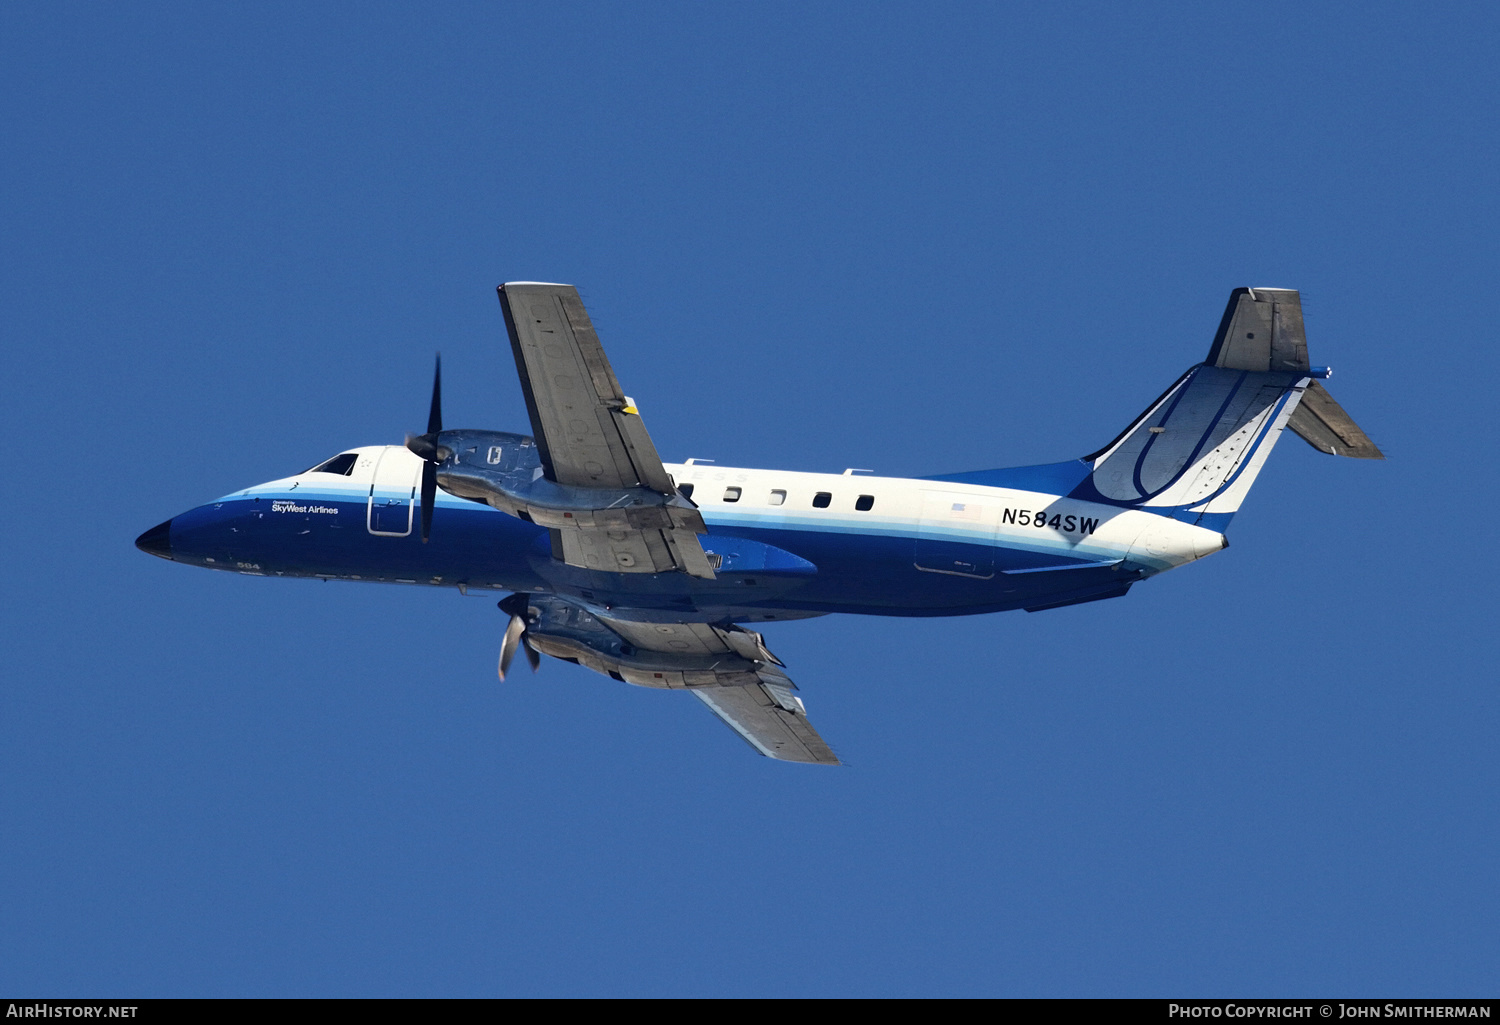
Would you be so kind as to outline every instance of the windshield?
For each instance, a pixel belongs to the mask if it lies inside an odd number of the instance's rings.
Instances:
[[[305,471],[306,473],[316,472],[327,473],[347,476],[351,475],[358,458],[357,453],[347,452],[338,455]]]

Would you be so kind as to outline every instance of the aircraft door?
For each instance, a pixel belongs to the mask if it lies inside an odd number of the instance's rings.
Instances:
[[[367,526],[370,533],[378,536],[401,537],[408,536],[412,531],[413,513],[422,462],[403,448],[388,446],[380,453],[371,485],[367,508]]]
[[[997,502],[958,492],[923,491],[922,509],[918,535],[915,541],[914,564],[918,570],[982,579],[994,577],[994,547],[998,528],[1000,508]]]

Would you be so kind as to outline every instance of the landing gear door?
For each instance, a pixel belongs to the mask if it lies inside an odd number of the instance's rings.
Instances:
[[[421,468],[421,460],[403,448],[388,446],[379,455],[370,489],[367,510],[367,525],[370,533],[381,536],[398,537],[408,536],[412,531],[413,513]]]

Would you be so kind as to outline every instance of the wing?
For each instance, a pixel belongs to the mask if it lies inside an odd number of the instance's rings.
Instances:
[[[841,764],[833,752],[807,720],[804,705],[788,688],[778,683],[764,682],[757,686],[699,689],[691,692],[743,739],[761,754],[775,759],[803,763],[833,765]]]
[[[642,486],[669,496],[676,491],[638,414],[628,405],[576,289],[566,284],[508,283],[498,289],[531,422],[547,478],[563,485],[616,489]]]
[[[644,623],[599,616],[600,620],[635,649],[635,658],[650,661],[645,652],[657,652],[663,669],[636,673],[622,666],[625,681],[669,688],[685,687],[758,752],[774,759],[804,763],[834,765],[841,763],[807,719],[804,703],[793,693],[796,688],[758,633],[735,626],[725,627],[702,623]],[[673,671],[677,665],[709,665],[713,668]]]
[[[678,494],[640,417],[622,391],[576,289],[568,284],[506,283],[498,291],[544,475],[549,480],[565,486],[616,490],[639,488],[670,496]],[[709,580],[715,575],[696,535],[707,531],[700,517],[690,509],[691,522],[668,529],[565,530],[556,533],[561,560],[575,566],[619,572],[663,572],[677,570]]]

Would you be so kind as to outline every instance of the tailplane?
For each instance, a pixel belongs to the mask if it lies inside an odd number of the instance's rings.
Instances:
[[[1283,430],[1288,427],[1322,452],[1359,458],[1383,458],[1381,452],[1319,383],[1330,371],[1309,366],[1299,294],[1296,290],[1239,288],[1233,292],[1207,361],[1190,369],[1111,444],[1083,459],[1094,467],[1074,495],[1148,510],[1220,531],[1236,511]]]
[[[1286,425],[1315,448],[1326,454],[1365,459],[1384,459],[1383,454],[1333,398],[1318,380],[1312,380]]]

